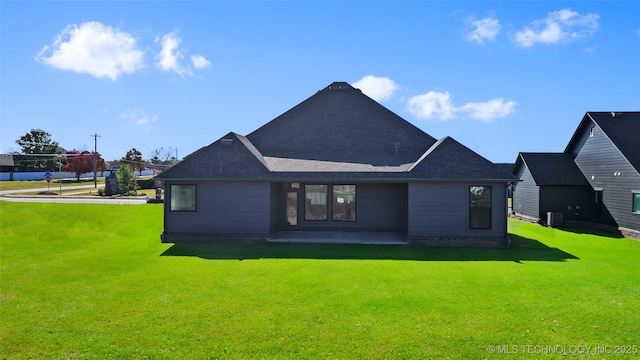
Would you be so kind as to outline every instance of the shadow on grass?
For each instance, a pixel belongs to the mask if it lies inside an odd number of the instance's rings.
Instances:
[[[160,256],[186,256],[212,260],[286,259],[324,259],[347,260],[398,260],[421,261],[511,261],[515,262],[526,261],[564,261],[578,258],[557,248],[551,248],[535,240],[509,234],[513,245],[508,249],[433,248],[413,246],[393,245],[323,244],[281,243],[191,244],[181,243],[175,244],[164,252]]]
[[[618,230],[612,227],[608,228],[601,228],[595,227],[591,228],[581,227],[559,227],[560,230],[577,234],[595,235],[598,236],[615,239],[624,238],[623,234]]]

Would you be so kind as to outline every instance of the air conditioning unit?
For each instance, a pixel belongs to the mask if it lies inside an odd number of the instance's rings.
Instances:
[[[547,226],[550,227],[558,227],[563,225],[563,215],[564,214],[560,213],[547,212]]]

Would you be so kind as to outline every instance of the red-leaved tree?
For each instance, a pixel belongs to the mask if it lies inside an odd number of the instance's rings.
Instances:
[[[66,164],[61,168],[65,171],[75,173],[78,181],[83,173],[93,172],[93,154],[88,151],[84,151],[80,152],[76,150],[71,150],[66,153]]]

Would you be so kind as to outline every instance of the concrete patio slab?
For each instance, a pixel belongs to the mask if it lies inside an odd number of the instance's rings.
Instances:
[[[406,237],[403,233],[389,232],[351,232],[317,231],[282,231],[268,241],[273,242],[298,243],[315,243],[338,244],[367,244],[390,245],[407,245]]]

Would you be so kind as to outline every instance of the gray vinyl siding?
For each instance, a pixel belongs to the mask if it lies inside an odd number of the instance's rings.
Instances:
[[[632,214],[632,190],[640,190],[640,175],[620,152],[603,132],[594,122],[582,129],[583,135],[574,151],[577,155],[575,161],[587,180],[593,188],[602,188],[603,204],[616,222],[617,226],[640,231],[640,214]],[[593,137],[588,137],[589,126],[595,126],[595,133]]]
[[[286,220],[284,211],[285,203],[284,196],[281,184],[275,183],[271,183],[270,188],[270,233],[274,234],[280,231],[284,224]]]
[[[536,219],[540,219],[540,206],[539,208],[540,192],[539,188],[536,184],[532,175],[527,166],[523,165],[520,171],[517,175],[521,181],[520,181],[515,184],[513,196],[513,211],[517,214]]]
[[[406,231],[407,223],[406,217],[407,213],[407,184],[362,184],[358,186],[358,194],[357,215],[363,227],[377,230]]]
[[[299,213],[299,225],[301,230],[309,230],[318,229],[372,231],[393,231],[406,232],[407,184],[384,184],[356,183],[356,221],[332,221],[332,197],[331,192],[332,184],[328,184],[328,221],[310,221],[304,220],[304,205]],[[299,201],[304,201],[304,190],[299,193]],[[348,180],[343,182],[335,183],[336,185],[349,184]],[[300,188],[305,188],[303,183]]]
[[[506,184],[502,183],[410,183],[408,187],[408,237],[450,237],[491,238],[504,237],[506,233]],[[469,186],[492,186],[492,224],[491,229],[481,229],[473,230],[469,228]]]
[[[244,183],[222,182],[198,182],[197,187],[197,210],[193,212],[171,212],[165,206],[165,232],[170,233],[199,234],[270,234],[270,198],[271,188],[268,182],[248,182]],[[166,195],[168,204],[171,196],[170,191]],[[170,185],[165,188],[170,189]]]

